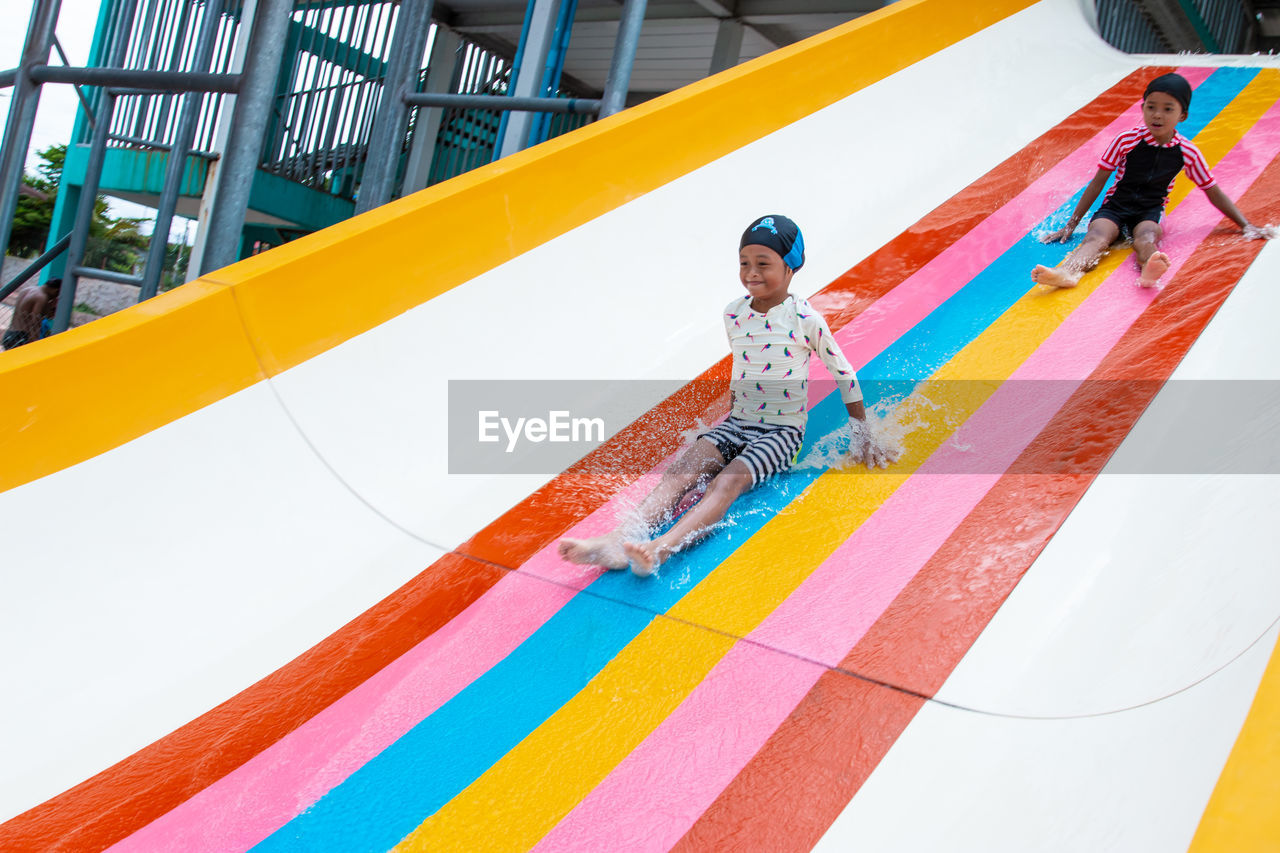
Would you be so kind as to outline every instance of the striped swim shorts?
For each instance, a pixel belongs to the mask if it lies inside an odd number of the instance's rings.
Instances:
[[[786,470],[792,466],[798,458],[803,439],[803,430],[795,426],[754,423],[732,417],[698,436],[709,440],[715,445],[727,463],[736,458],[741,459],[747,466],[753,478],[753,485],[758,485],[773,475]]]

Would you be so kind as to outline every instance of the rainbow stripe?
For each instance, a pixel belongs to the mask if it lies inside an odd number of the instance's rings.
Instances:
[[[640,845],[667,848],[714,830],[760,750],[776,741],[833,667],[841,667],[1035,442],[1121,340],[1166,292],[1136,289],[1136,272],[1118,251],[1073,290],[1046,296],[1028,288],[1031,265],[1054,261],[1063,249],[1039,245],[1033,232],[1062,217],[1075,202],[1063,189],[1087,176],[1100,144],[1138,119],[1132,102],[1025,188],[835,333],[862,378],[869,403],[910,388],[939,407],[926,429],[911,436],[907,457],[887,475],[861,475],[802,468],[743,498],[733,526],[665,565],[655,583],[617,572],[600,576],[559,562],[552,541],[403,656],[232,773],[117,845],[122,849],[390,849],[594,849]],[[1185,123],[1233,198],[1249,190],[1280,143],[1280,72],[1182,69],[1197,87],[1195,122]],[[1180,269],[1220,218],[1215,210],[1180,183],[1167,248]],[[606,529],[620,508],[653,485],[650,472],[573,525],[572,536]],[[810,438],[834,430],[842,414],[837,400],[814,400]]]
[[[216,778],[188,782],[173,807],[145,817],[111,814],[111,828],[87,827],[124,850],[710,849],[734,841],[760,850],[807,849],[821,836],[923,702],[934,693],[1146,404],[1142,401],[1108,410],[1107,438],[1082,470],[1058,471],[1049,461],[1097,391],[1087,381],[1124,370],[1126,354],[1160,349],[1138,378],[1161,382],[1261,247],[1236,241],[1225,247],[1206,239],[1221,217],[1183,178],[1175,190],[1166,249],[1175,261],[1164,290],[1140,290],[1126,252],[1115,251],[1074,290],[1045,294],[1029,286],[1032,265],[1057,261],[1064,248],[1039,244],[1035,232],[1066,217],[1106,140],[1138,121],[1136,99],[1153,70],[1144,68],[1079,112],[1086,129],[1056,130],[1027,148],[1052,160],[1034,174],[1019,155],[992,174],[1021,176],[1013,190],[991,176],[948,203],[964,224],[938,230],[938,245],[909,250],[904,238],[881,250],[907,259],[901,276],[888,282],[854,271],[815,297],[874,405],[911,393],[902,411],[928,401],[903,461],[885,473],[840,472],[802,466],[741,498],[727,527],[645,580],[566,565],[555,554],[556,538],[599,533],[655,482],[671,446],[648,451],[646,472],[616,492],[524,524],[576,474],[567,474],[431,569],[361,626],[363,646],[384,646],[383,656],[274,728],[250,726],[197,743],[166,742],[139,761],[156,765],[205,750],[242,756]],[[1225,191],[1254,211],[1280,207],[1280,71],[1184,68],[1196,88],[1196,113],[1181,128],[1204,152]],[[0,840],[67,838],[82,830],[71,809],[52,803],[28,835],[20,817],[0,828]],[[808,443],[840,426],[844,409],[812,382]],[[980,594],[939,598],[940,590],[961,589],[979,551],[1002,561]],[[1012,507],[1032,522],[1018,549],[988,541]],[[125,771],[113,770],[87,783],[76,804],[103,802]],[[1212,279],[1215,291],[1194,313],[1178,310],[1184,294]],[[516,572],[480,566],[498,550],[518,556]],[[933,637],[901,640],[920,625],[934,625]],[[728,376],[724,361],[706,375]]]

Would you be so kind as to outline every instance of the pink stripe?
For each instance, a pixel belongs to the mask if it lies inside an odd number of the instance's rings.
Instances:
[[[540,627],[598,573],[562,563],[552,544],[495,586],[442,629],[285,738],[177,808],[115,845],[112,850],[199,849],[247,849],[292,819],[502,659]],[[837,337],[853,365],[864,365],[882,348],[933,310],[1009,246],[986,221],[949,249],[944,255],[961,256],[954,269],[934,261],[846,326]],[[1125,113],[1094,139],[1044,175],[1034,185],[994,215],[1035,224],[1029,213],[1015,217],[1008,211],[1062,195],[1060,185],[1091,156],[1085,150],[1136,120],[1137,109]],[[651,489],[666,462],[576,525],[568,535],[585,538],[608,530],[622,508],[631,506]],[[526,575],[551,580],[552,584],[528,583]],[[1208,75],[1186,75],[1195,84]],[[910,298],[898,292],[911,285]],[[1018,232],[1009,225],[1004,238]],[[817,377],[826,369],[816,362]]]
[[[292,819],[420,722],[517,647],[599,574],[599,569],[568,564],[558,557],[554,543],[538,552],[516,572],[510,573],[442,628],[289,735],[170,812],[111,847],[112,851],[197,850],[246,850]],[[612,528],[616,514],[652,489],[662,468],[656,468],[575,526],[567,535],[587,538]]]
[[[1059,379],[1054,383],[1005,382],[958,432],[776,610],[745,641],[737,644],[688,698],[537,846],[538,851],[581,849],[666,849],[675,844],[785,719],[826,668],[806,661],[836,666],[951,533],[1069,397],[1155,297],[1157,291],[1138,288],[1136,266],[1126,263],[1106,280],[1011,377],[1018,380]],[[1237,195],[1261,173],[1266,158],[1253,158],[1250,151],[1274,151],[1280,144],[1280,103],[1265,115],[1248,134],[1248,145],[1237,145],[1219,164],[1228,194]],[[1165,249],[1176,259],[1170,277],[1222,218],[1199,192],[1181,206]],[[976,454],[961,447],[982,448]]]

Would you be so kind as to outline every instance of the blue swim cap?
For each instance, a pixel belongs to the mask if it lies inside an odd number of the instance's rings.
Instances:
[[[803,237],[796,223],[787,217],[775,214],[761,217],[754,221],[743,234],[740,243],[740,249],[748,245],[762,245],[774,250],[781,256],[784,263],[793,270],[799,270],[805,262]]]

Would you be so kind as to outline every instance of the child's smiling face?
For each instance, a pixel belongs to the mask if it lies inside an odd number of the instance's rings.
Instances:
[[[753,300],[753,304],[766,310],[783,301],[786,297],[793,272],[783,261],[780,255],[774,250],[765,246],[749,243],[740,250],[740,280]]]
[[[1145,99],[1142,106],[1144,123],[1153,136],[1162,143],[1166,143],[1172,139],[1178,123],[1187,117],[1179,100],[1166,93],[1156,91],[1149,94]]]

